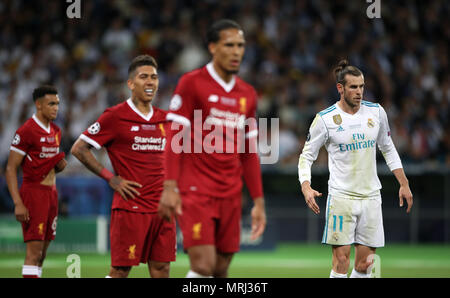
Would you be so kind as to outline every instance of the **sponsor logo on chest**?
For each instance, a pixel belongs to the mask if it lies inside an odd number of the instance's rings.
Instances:
[[[131,148],[134,151],[163,151],[165,147],[166,143],[165,132],[163,124],[143,124],[140,126],[132,126],[130,130],[138,132],[141,131],[138,135],[133,136]],[[155,131],[151,133],[144,134],[144,131]],[[157,132],[158,128],[160,130],[158,134]]]

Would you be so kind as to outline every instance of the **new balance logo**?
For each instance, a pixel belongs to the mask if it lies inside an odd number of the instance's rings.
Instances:
[[[132,126],[130,131],[139,131],[139,126]]]
[[[343,126],[339,126],[339,127],[336,131],[336,132],[340,132],[345,130],[341,127]]]

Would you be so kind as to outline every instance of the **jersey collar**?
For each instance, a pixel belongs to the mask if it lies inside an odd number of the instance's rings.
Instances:
[[[132,101],[130,97],[128,100],[127,98],[127,103],[133,111],[137,114],[142,118],[147,121],[148,121],[152,118],[153,114],[153,109],[151,103],[150,106],[150,112],[146,115],[145,115],[139,111]]]
[[[235,77],[233,74],[231,81],[227,83],[221,78],[215,70],[212,62],[209,62],[206,66],[206,68],[211,77],[228,93],[232,90],[235,85],[236,79],[235,81]]]
[[[352,117],[360,114],[362,108],[362,104],[361,104],[359,109],[358,110],[355,114],[351,114],[346,112],[340,107],[338,103],[339,102],[338,100],[335,104],[336,108],[341,112]]]
[[[36,123],[37,124],[45,131],[49,134],[50,134],[50,123],[48,126],[47,128],[40,120],[39,120],[35,114],[34,115],[33,113],[32,118]]]

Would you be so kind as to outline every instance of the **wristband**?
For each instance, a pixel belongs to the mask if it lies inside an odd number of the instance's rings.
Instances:
[[[104,179],[109,182],[109,180],[115,176],[115,175],[108,170],[109,169],[103,168],[101,172],[100,171],[99,176],[103,178]]]

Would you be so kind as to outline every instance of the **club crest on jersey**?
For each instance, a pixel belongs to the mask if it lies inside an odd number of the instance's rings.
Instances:
[[[136,257],[135,252],[136,254],[136,244],[129,246],[128,252],[129,252],[128,258],[131,259],[135,259]]]
[[[95,122],[95,123],[91,125],[88,129],[88,132],[93,135],[94,135],[100,132],[101,126],[100,128],[100,124],[99,122]]]
[[[201,238],[201,232],[202,224],[200,221],[199,223],[195,223],[192,228],[192,233],[193,231],[192,238],[196,240],[202,239]]]
[[[43,235],[44,231],[44,223],[39,223],[38,226],[38,233],[39,235]]]
[[[341,114],[338,114],[333,116],[333,120],[336,125],[340,125],[342,123],[342,119],[340,115]]]
[[[240,112],[244,114],[246,113],[247,104],[246,100],[247,101],[245,97],[241,97],[239,101],[240,107]]]
[[[375,125],[374,121],[370,118],[368,118],[367,125],[369,128],[373,128]]]
[[[161,122],[159,125],[159,128],[163,137],[167,136],[166,135],[165,131],[164,126]]]

